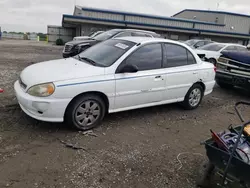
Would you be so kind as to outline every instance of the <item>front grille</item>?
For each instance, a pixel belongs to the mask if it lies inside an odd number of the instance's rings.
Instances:
[[[27,88],[27,85],[23,83],[24,82],[20,79],[22,78],[19,78],[19,83],[22,88],[25,89]]]
[[[70,52],[73,46],[74,45],[68,45],[66,44],[64,48],[64,52]]]
[[[230,60],[229,63],[229,65],[238,66],[236,67],[243,68],[249,70],[250,70],[250,66],[245,64],[235,62],[235,61]]]

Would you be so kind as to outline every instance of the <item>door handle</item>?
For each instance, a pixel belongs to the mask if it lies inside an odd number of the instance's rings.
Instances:
[[[160,75],[159,76],[155,76],[154,80],[157,81],[161,81],[165,79]]]
[[[155,79],[163,78],[161,76],[155,76]]]
[[[193,72],[194,75],[199,73],[197,72]]]

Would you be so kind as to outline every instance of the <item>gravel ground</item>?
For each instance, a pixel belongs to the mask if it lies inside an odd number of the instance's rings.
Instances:
[[[48,44],[26,41],[2,40],[0,44],[0,86],[6,90],[4,94],[0,94],[0,187],[27,188],[43,187],[48,188],[86,188],[118,188],[136,187],[141,188],[193,188],[202,164],[206,159],[204,148],[199,143],[209,137],[209,129],[220,131],[227,128],[231,124],[236,125],[240,123],[233,109],[234,102],[241,100],[249,100],[249,94],[241,90],[223,90],[217,87],[212,94],[204,98],[203,102],[197,110],[191,111],[184,111],[180,105],[176,104],[153,107],[108,115],[101,126],[88,134],[73,130],[62,124],[40,122],[30,118],[23,113],[18,106],[14,95],[13,84],[22,69],[31,64],[42,61],[61,58],[62,47],[53,46]],[[71,143],[82,148],[77,150],[65,146],[65,143]],[[245,115],[250,113],[248,108],[242,108]]]

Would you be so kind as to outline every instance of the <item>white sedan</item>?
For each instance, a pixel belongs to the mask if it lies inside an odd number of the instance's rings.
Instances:
[[[221,52],[224,51],[247,51],[247,48],[244,46],[238,44],[222,43],[213,43],[206,45],[197,49],[195,49],[195,52],[198,54],[204,54],[206,58],[207,58],[209,62],[214,64],[214,66],[217,62],[217,59],[222,55]]]
[[[19,80],[14,85],[17,98],[21,107],[25,113],[34,118],[39,120],[53,122],[61,122],[65,121],[79,129],[84,130],[90,129],[98,125],[102,120],[105,114],[146,107],[177,102],[182,102],[187,109],[193,109],[197,108],[202,100],[203,96],[211,93],[215,83],[215,70],[212,64],[201,61],[199,57],[189,47],[184,44],[170,40],[149,38],[133,37],[125,37],[105,41],[94,46],[74,57],[70,58],[39,63],[30,66],[26,68],[21,72]]]

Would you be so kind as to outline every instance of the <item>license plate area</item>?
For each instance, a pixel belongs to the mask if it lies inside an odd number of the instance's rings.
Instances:
[[[232,79],[233,84],[240,85],[244,85],[245,84],[247,80],[245,78],[233,77],[233,81]]]

